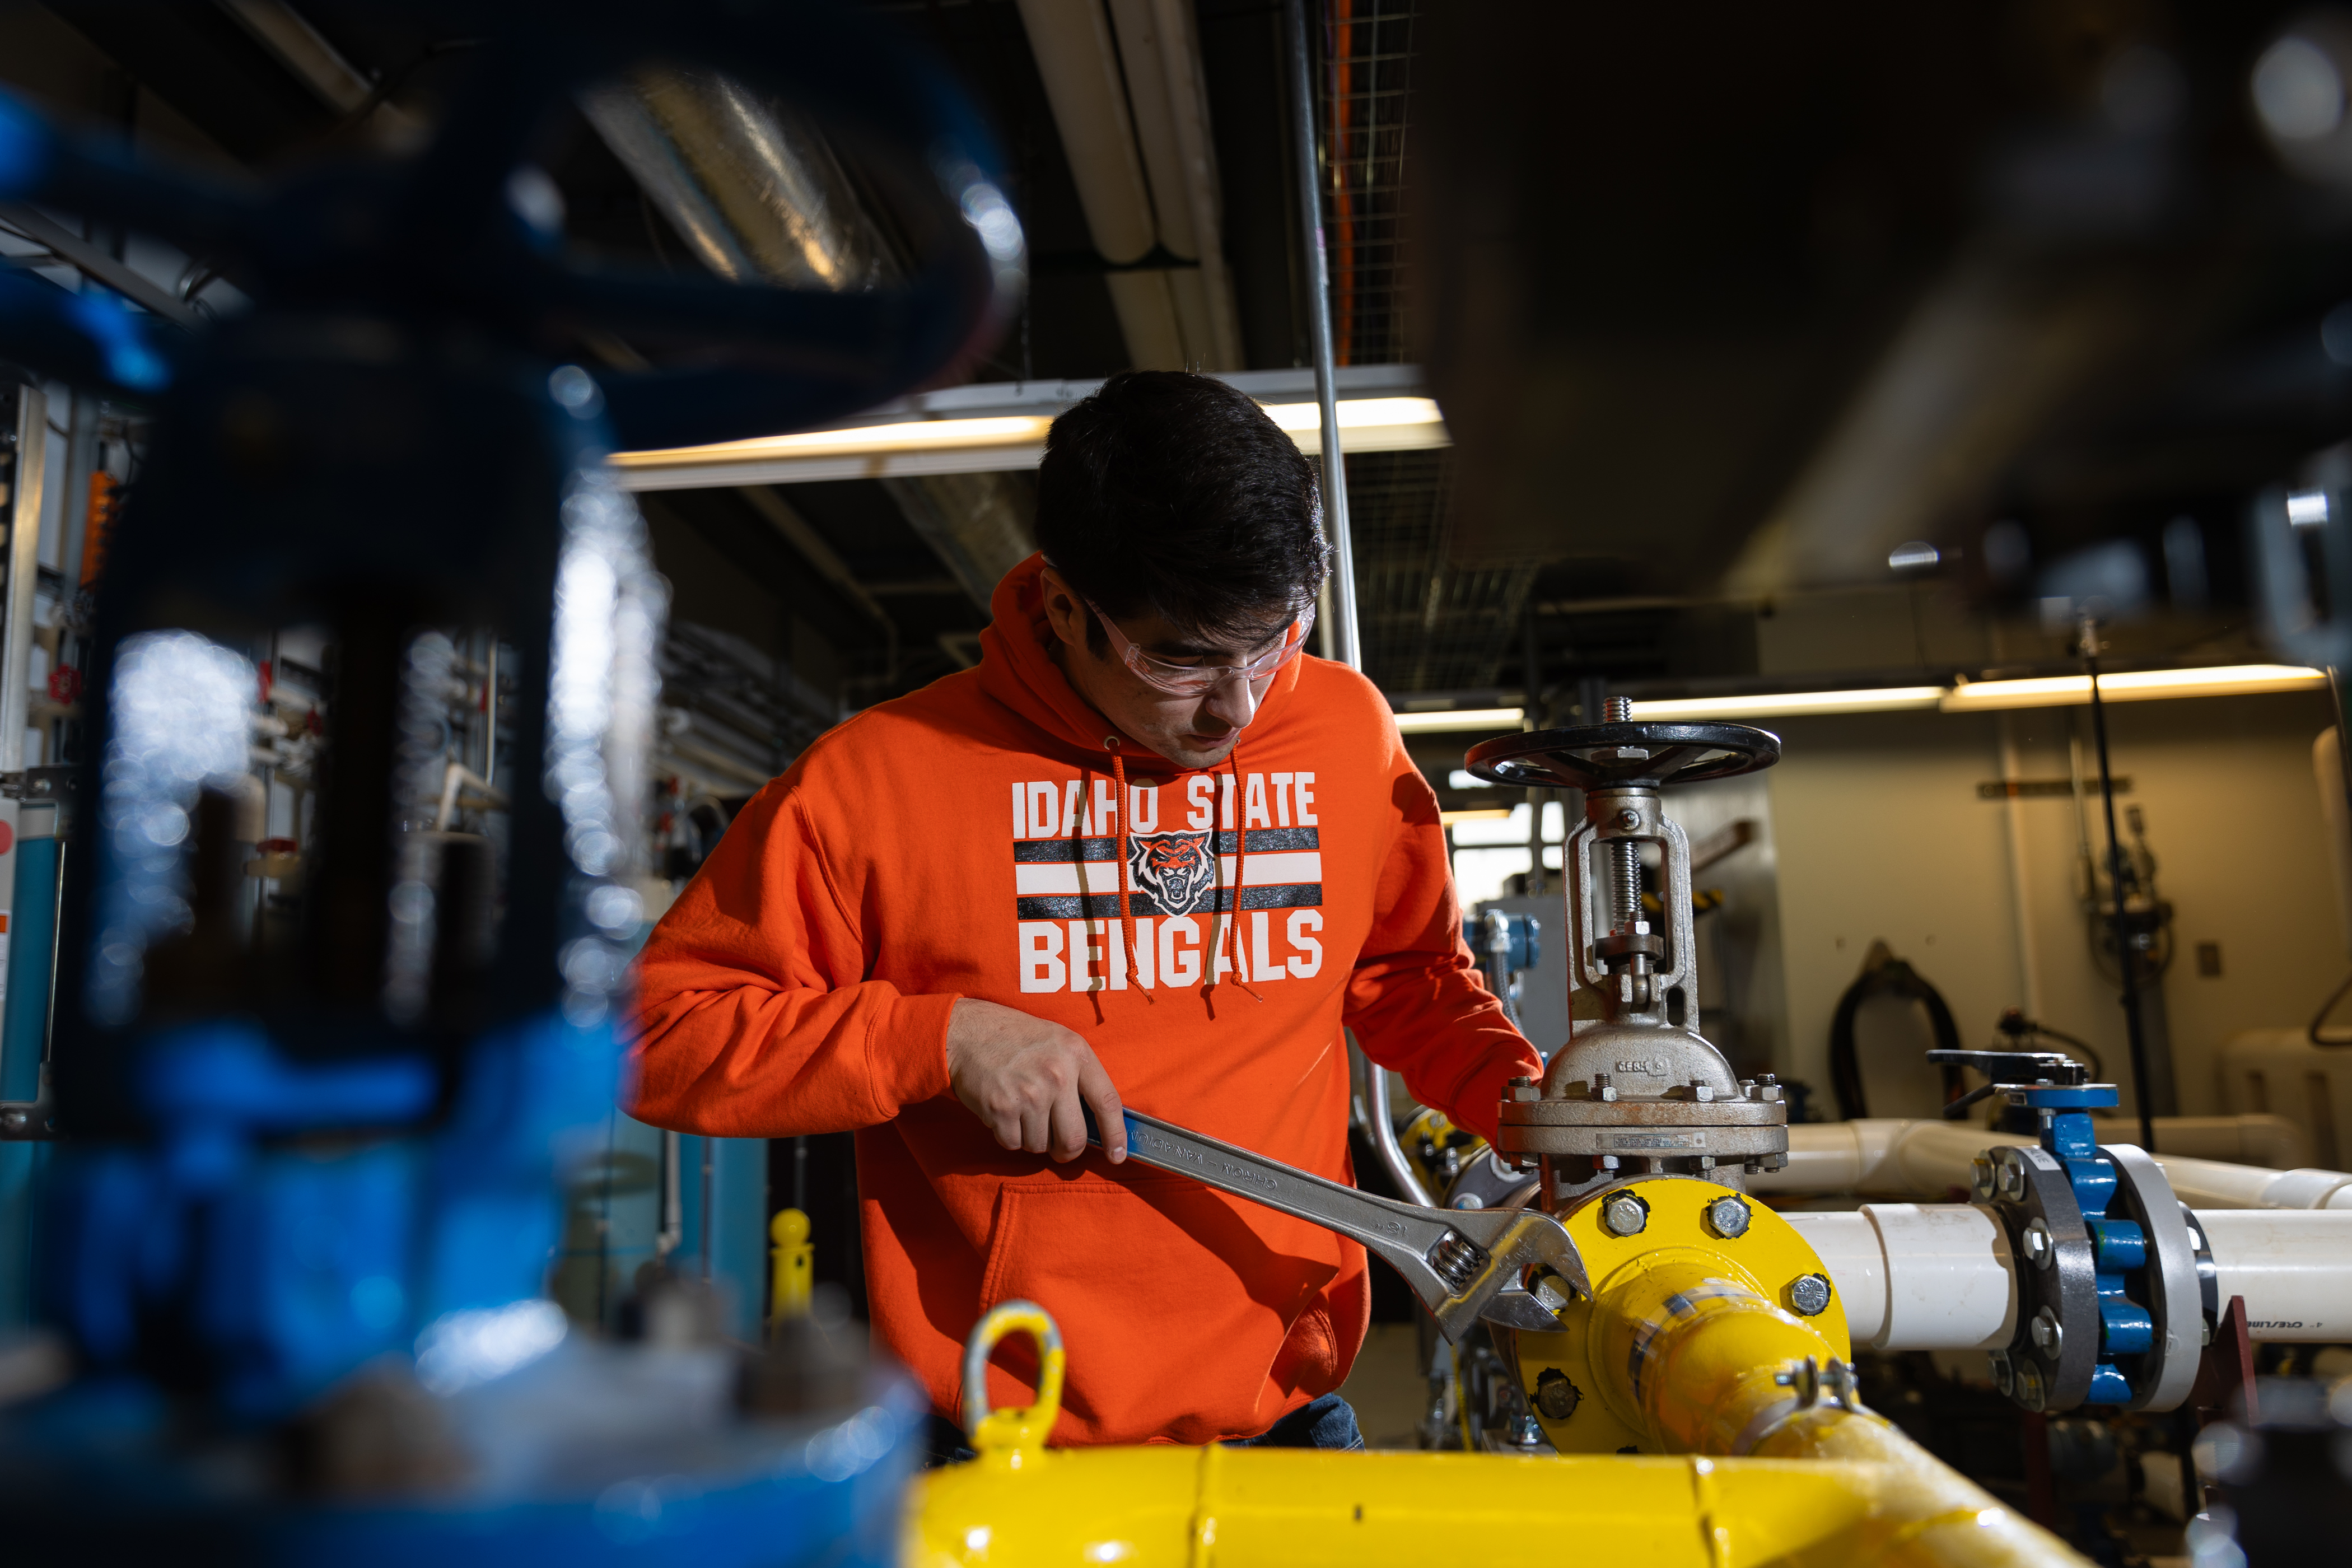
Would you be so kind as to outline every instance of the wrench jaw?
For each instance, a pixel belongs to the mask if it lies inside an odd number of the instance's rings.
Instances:
[[[1481,1318],[1514,1329],[1557,1333],[1563,1326],[1554,1306],[1525,1284],[1529,1269],[1541,1266],[1580,1293],[1590,1294],[1590,1281],[1571,1237],[1557,1219],[1538,1210],[1495,1211],[1485,1214],[1457,1213],[1453,1231],[1431,1249],[1429,1279],[1441,1294],[1423,1293],[1423,1300],[1450,1341],[1457,1341]]]

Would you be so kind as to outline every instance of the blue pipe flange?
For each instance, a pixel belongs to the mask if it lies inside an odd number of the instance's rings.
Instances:
[[[2102,1146],[2098,1153],[2112,1165],[2118,1180],[2110,1210],[2138,1228],[2145,1239],[2143,1264],[2124,1275],[2128,1297],[2145,1303],[2152,1321],[2148,1350],[2118,1357],[2118,1364],[2132,1391],[2126,1408],[2168,1412],[2185,1402],[2193,1384],[2207,1336],[2199,1262],[2200,1247],[2192,1242],[2188,1212],[2178,1201],[2161,1168],[2148,1153],[2132,1145]]]

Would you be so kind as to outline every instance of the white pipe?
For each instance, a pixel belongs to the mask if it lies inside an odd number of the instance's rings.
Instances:
[[[1159,235],[1110,23],[1100,0],[1019,0],[1019,9],[1097,251],[1114,265],[1136,261],[1151,250]],[[1172,299],[1164,272],[1112,272],[1105,278],[1133,364],[1142,368],[1183,369],[1186,355]]]
[[[1952,1197],[1967,1193],[1976,1155],[1995,1145],[2030,1143],[2032,1137],[1993,1131],[1976,1122],[1867,1118],[1848,1122],[1800,1124],[1790,1127],[1789,1160],[1784,1170],[1748,1177],[1749,1190],[1761,1194],[1859,1192]],[[2198,1207],[2352,1207],[2352,1174],[2321,1171],[2263,1169],[2201,1157],[2219,1154],[2285,1163],[2303,1156],[2303,1134],[2290,1121],[2272,1114],[2229,1117],[2157,1118],[2160,1163],[2183,1200]],[[2128,1138],[2131,1130],[2117,1121],[2113,1129]]]
[[[1977,1205],[1868,1205],[1855,1212],[1790,1213],[1784,1215],[1827,1268],[1856,1345],[1882,1351],[1995,1349],[2008,1344],[2015,1329],[2014,1262],[2000,1226],[1989,1211]],[[2218,1303],[2243,1297],[2251,1337],[2258,1342],[2337,1342],[2352,1337],[2352,1211],[2220,1210],[2196,1214],[2215,1264]]]
[[[2198,1212],[2215,1264],[2219,1302],[2225,1309],[2232,1295],[2245,1298],[2250,1335],[2258,1342],[2337,1342],[2352,1338],[2352,1213],[2337,1209],[2326,1213],[2257,1209]]]
[[[1198,266],[1168,273],[1167,281],[1182,333],[1188,364],[1196,369],[1233,369],[1244,363],[1222,238],[1222,199],[1193,10],[1188,0],[1108,0],[1160,242],[1170,252]]]
[[[1928,1206],[1890,1204],[1864,1205],[1858,1212],[1790,1213],[1784,1215],[1822,1258],[1843,1304],[1854,1344],[1883,1351],[1997,1348],[2008,1344],[2015,1329],[2016,1296],[2008,1242],[2000,1222],[1986,1209],[1968,1205]]]
[[[2270,1210],[2328,1209],[2352,1211],[2352,1173],[2306,1168],[2283,1172],[2195,1159],[2168,1158],[2159,1161],[2179,1198],[2194,1208]]]

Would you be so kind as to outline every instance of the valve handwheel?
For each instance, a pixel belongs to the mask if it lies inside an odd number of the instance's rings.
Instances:
[[[1780,758],[1780,740],[1769,731],[1738,724],[1625,721],[1544,731],[1498,737],[1472,746],[1465,759],[1467,771],[1492,783],[1529,787],[1598,788],[1654,788],[1735,776],[1770,767]]]

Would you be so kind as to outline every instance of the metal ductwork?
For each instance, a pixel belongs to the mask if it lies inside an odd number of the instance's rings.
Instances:
[[[822,135],[797,117],[719,74],[663,68],[646,70],[583,96],[582,108],[598,132],[699,260],[724,279],[845,291],[861,289],[899,270],[875,226],[858,205],[847,178]]]
[[[583,112],[682,238],[711,270],[730,279],[841,290],[859,289],[904,273],[908,267],[862,205],[840,161],[814,125],[720,75],[664,68],[642,71],[583,97]],[[883,480],[908,521],[983,611],[999,578],[1035,548],[1016,483],[1001,473],[980,473]],[[896,660],[898,629],[835,554],[772,492],[754,487],[741,493],[814,567],[884,626]],[[1140,253],[1150,245],[1148,213]]]

